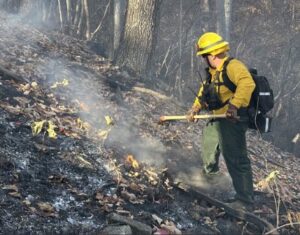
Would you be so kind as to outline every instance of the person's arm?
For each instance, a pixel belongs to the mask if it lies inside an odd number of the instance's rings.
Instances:
[[[200,87],[198,94],[198,97],[196,97],[193,104],[191,108],[187,113],[187,117],[188,121],[192,121],[191,122],[195,121],[194,116],[195,115],[199,113],[201,109],[200,98],[202,94],[203,87],[201,85],[201,89]]]
[[[247,107],[249,104],[251,97],[252,94],[255,88],[255,83],[250,73],[245,65],[241,62],[237,60],[232,60],[232,62],[228,64],[227,69],[227,74],[230,79],[236,86],[236,90],[234,94],[234,95],[229,102],[231,104],[234,106],[238,109],[242,107]]]

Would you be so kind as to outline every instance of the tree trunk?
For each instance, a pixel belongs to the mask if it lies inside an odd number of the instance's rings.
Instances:
[[[67,20],[68,26],[70,24],[72,15],[71,12],[71,0],[66,0],[66,4],[67,14]]]
[[[156,23],[158,11],[160,0],[128,0],[125,29],[123,39],[121,42],[121,46],[117,56],[116,61],[119,65],[125,66],[141,74],[145,74],[150,64],[153,48],[154,50],[156,35]]]
[[[122,0],[114,0],[114,40],[113,39],[114,43],[113,47],[114,53],[112,54],[116,54],[115,53],[119,47],[121,38],[122,30],[123,26],[124,28],[124,23],[125,19],[124,17],[125,15],[126,1]]]
[[[230,29],[231,11],[231,0],[217,0],[216,2],[217,20],[217,31],[225,40],[229,41],[230,39]]]
[[[62,32],[64,29],[64,24],[65,26],[64,19],[64,15],[62,11],[62,7],[61,0],[58,0],[58,8],[60,21],[61,27]]]
[[[84,10],[86,18],[86,31],[85,36],[87,40],[89,40],[91,35],[90,32],[90,23],[89,8],[88,1],[86,0],[84,0],[83,3]]]
[[[225,32],[224,36],[227,41],[230,41],[230,32],[231,16],[231,10],[232,0],[224,0],[224,15],[225,21],[224,19],[225,23]]]

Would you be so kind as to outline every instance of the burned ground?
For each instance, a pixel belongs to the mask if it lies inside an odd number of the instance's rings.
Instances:
[[[257,227],[236,220],[221,209],[192,194],[182,192],[175,187],[176,183],[183,182],[197,187],[211,197],[223,201],[232,196],[233,190],[223,161],[221,161],[222,176],[209,183],[201,177],[200,142],[202,128],[205,122],[194,124],[183,122],[173,122],[160,125],[158,121],[160,115],[184,113],[190,104],[178,104],[174,98],[165,96],[159,92],[147,89],[147,84],[141,83],[139,78],[130,75],[94,53],[83,42],[55,32],[46,32],[22,23],[17,19],[11,18],[2,13],[0,25],[0,79],[0,127],[1,136],[0,145],[0,224],[2,234],[19,233],[82,233],[97,234],[107,224],[106,217],[113,212],[132,218],[154,227],[161,228],[167,226],[179,229],[184,233],[207,234],[240,234],[243,229],[244,234],[262,233]],[[254,133],[248,133],[249,155],[252,161],[257,193],[254,213],[276,226],[282,224],[299,221],[300,204],[299,171],[299,160],[291,155],[280,151]],[[300,228],[295,226],[279,230],[286,234],[297,234]],[[275,206],[276,202],[281,202],[279,206]]]

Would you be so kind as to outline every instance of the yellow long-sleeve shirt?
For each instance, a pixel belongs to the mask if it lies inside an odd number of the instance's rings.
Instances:
[[[232,59],[227,66],[227,73],[228,77],[236,86],[235,93],[231,92],[230,89],[223,85],[220,86],[220,91],[219,95],[222,102],[226,102],[228,100],[232,104],[238,108],[244,107],[248,107],[251,97],[252,93],[255,88],[255,83],[252,78],[250,73],[245,65],[240,61],[236,59]],[[212,77],[212,82],[216,81],[217,77],[216,76],[219,71],[219,78],[221,83],[223,82],[223,78],[222,73],[224,62],[229,58],[227,57],[223,59],[221,64],[218,68],[214,69],[210,68],[209,71]],[[213,111],[214,114],[222,114],[226,112],[228,108],[228,105],[226,105],[219,109]],[[194,102],[193,106],[197,106],[201,108],[201,105],[197,97]],[[198,92],[198,96],[201,97],[203,88],[202,86]]]

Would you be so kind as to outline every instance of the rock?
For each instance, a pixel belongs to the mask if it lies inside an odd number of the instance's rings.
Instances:
[[[113,214],[108,215],[107,220],[108,218],[108,223],[113,224],[111,223],[125,224],[130,226],[132,230],[132,234],[135,235],[151,235],[152,233],[152,228],[149,226],[140,222],[139,222],[123,216],[121,216],[115,213],[111,213]]]
[[[132,231],[130,226],[128,225],[126,225],[118,226],[111,225],[106,227],[101,231],[101,234],[106,235],[117,235],[115,234],[122,235],[132,235]]]

